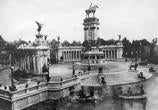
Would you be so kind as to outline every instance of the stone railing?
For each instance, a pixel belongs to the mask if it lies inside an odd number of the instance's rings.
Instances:
[[[105,64],[106,62],[106,60],[104,59],[92,59],[90,60],[85,60],[81,61],[81,63],[90,64],[88,63],[93,64]]]
[[[14,101],[20,99],[24,97],[27,97],[32,94],[39,94],[40,92],[49,91],[47,90],[52,90],[56,91],[57,90],[61,90],[65,88],[67,88],[71,86],[77,85],[81,82],[79,82],[79,78],[76,76],[71,77],[66,79],[58,79],[58,81],[54,81],[50,80],[49,82],[31,82],[24,84],[16,85],[16,89],[18,90],[14,91],[10,91],[8,88],[8,87],[4,89],[4,87],[1,87],[0,90],[0,98],[6,99],[7,100]]]
[[[68,78],[67,79],[65,78],[66,79],[60,78],[60,80],[56,82],[52,81],[51,80],[48,84],[48,88],[52,90],[56,90],[66,88],[70,86],[72,86],[78,84],[79,84],[79,78],[76,76]]]

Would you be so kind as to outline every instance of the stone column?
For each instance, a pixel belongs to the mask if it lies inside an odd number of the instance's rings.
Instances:
[[[74,58],[73,53],[74,55],[74,51],[71,51],[71,60],[75,59]]]
[[[65,51],[63,51],[63,63],[65,60]]]
[[[30,71],[30,63],[31,65],[30,60],[30,56],[28,56],[27,59],[28,70]]]
[[[71,51],[71,56],[72,54],[71,58],[72,56],[72,60],[74,60],[74,51]]]
[[[108,50],[106,50],[106,60],[108,57]]]
[[[68,51],[66,51],[66,62],[68,59]]]
[[[72,58],[72,51],[70,51],[70,61]]]
[[[68,50],[69,54],[69,61],[71,58],[71,52],[69,51]]]
[[[76,51],[76,59],[78,59],[78,51]]]
[[[74,60],[76,60],[76,49],[74,52]]]
[[[67,51],[65,51],[65,61],[67,61]]]
[[[33,72],[36,72],[35,60],[35,56],[33,56]]]
[[[110,59],[110,50],[108,50],[108,59]]]
[[[67,61],[67,51],[65,51],[65,61]]]
[[[112,59],[114,59],[114,50],[112,50]]]
[[[115,48],[115,59],[117,59],[117,50]]]
[[[74,58],[76,61],[77,56],[76,58],[76,49],[74,52]]]
[[[115,52],[115,48],[114,51],[114,59],[116,59]]]
[[[117,58],[120,58],[119,51],[119,49],[117,49]]]
[[[41,66],[40,61],[41,63],[39,56],[37,56],[36,61],[37,59],[36,63],[37,61],[36,67],[37,65],[37,73],[40,74],[40,68]]]
[[[72,60],[76,59],[74,57],[75,51],[72,51]]]
[[[78,52],[79,56],[79,59],[81,59],[81,51]]]
[[[70,58],[70,52],[68,50],[68,61]]]
[[[109,59],[111,59],[111,54],[109,49]]]
[[[111,50],[111,59],[113,59],[113,50]]]
[[[24,70],[26,70],[27,69],[26,58],[25,56],[24,58]]]
[[[73,55],[73,60],[75,60],[75,53],[76,55],[75,51],[72,51]]]

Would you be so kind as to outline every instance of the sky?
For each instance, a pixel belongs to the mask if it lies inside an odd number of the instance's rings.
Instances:
[[[83,25],[82,24],[85,17],[85,10],[89,7],[91,3],[100,7],[96,11],[96,17],[98,17],[100,21],[99,37],[106,40],[111,39],[118,39],[118,35],[121,35],[122,37],[126,37],[131,40],[142,39],[144,38],[150,41],[154,38],[158,36],[158,0],[0,0],[0,35],[6,40],[11,41],[21,39],[28,41],[31,40],[32,42],[35,38],[35,34],[37,34],[37,26],[35,21],[39,21],[40,23],[44,24],[41,33],[48,35],[48,39],[52,40],[53,39],[57,39],[57,36],[60,36],[61,41],[68,40],[70,43],[74,40],[79,41],[83,41],[84,39]]]

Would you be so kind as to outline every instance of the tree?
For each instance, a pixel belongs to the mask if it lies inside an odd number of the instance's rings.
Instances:
[[[60,44],[63,46],[70,46],[70,43],[66,40],[62,43]]]
[[[71,44],[71,46],[78,46],[78,43],[74,40]]]
[[[105,45],[116,45],[116,41],[113,39],[108,39],[110,40],[105,40],[104,46]]]
[[[105,40],[101,38],[98,38],[96,42],[97,47],[98,46],[103,45],[105,44]]]
[[[52,40],[50,43],[50,49],[51,47],[50,54],[50,60],[52,64],[56,63],[57,62],[56,60],[57,46],[58,46],[57,42],[58,44],[57,40],[53,39]]]
[[[7,43],[0,34],[0,52],[4,50],[5,50],[5,46]]]
[[[131,46],[131,50],[133,53],[133,57],[138,57],[139,53],[140,54],[141,49],[140,42],[142,41],[137,40],[133,40]]]
[[[70,45],[73,46],[81,46],[82,45],[80,41],[78,41],[78,42],[74,40]]]
[[[90,44],[86,39],[82,44],[82,46],[86,49],[83,51],[90,51],[91,49],[91,45]]]
[[[126,57],[131,57],[131,42],[128,40],[127,40],[126,36],[122,41],[123,47],[123,56]]]

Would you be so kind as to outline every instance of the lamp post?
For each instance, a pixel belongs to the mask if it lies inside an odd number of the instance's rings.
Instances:
[[[72,61],[73,65],[73,75],[75,75],[75,72],[74,61]]]
[[[138,56],[138,52],[136,50],[136,61],[137,63]]]
[[[142,43],[140,41],[140,61],[142,58]]]
[[[50,78],[49,65],[49,61],[47,65],[48,66],[48,70],[46,71],[48,71],[47,78],[47,82],[49,82]]]
[[[141,60],[142,54],[141,56],[142,53],[140,49],[139,53],[140,51],[140,62]]]
[[[90,60],[90,56],[88,59],[88,71],[91,71]]]
[[[126,60],[125,60],[127,63],[127,51],[125,54]]]
[[[133,57],[133,51],[131,51],[131,61]]]
[[[57,65],[58,63],[58,53],[60,40],[60,36],[57,36]]]
[[[16,91],[16,88],[14,84],[13,75],[14,67],[12,65],[10,69],[11,69],[11,86],[10,90],[12,91]]]
[[[13,77],[13,73],[14,67],[12,65],[10,69],[11,69],[11,85],[13,88],[14,84]]]

